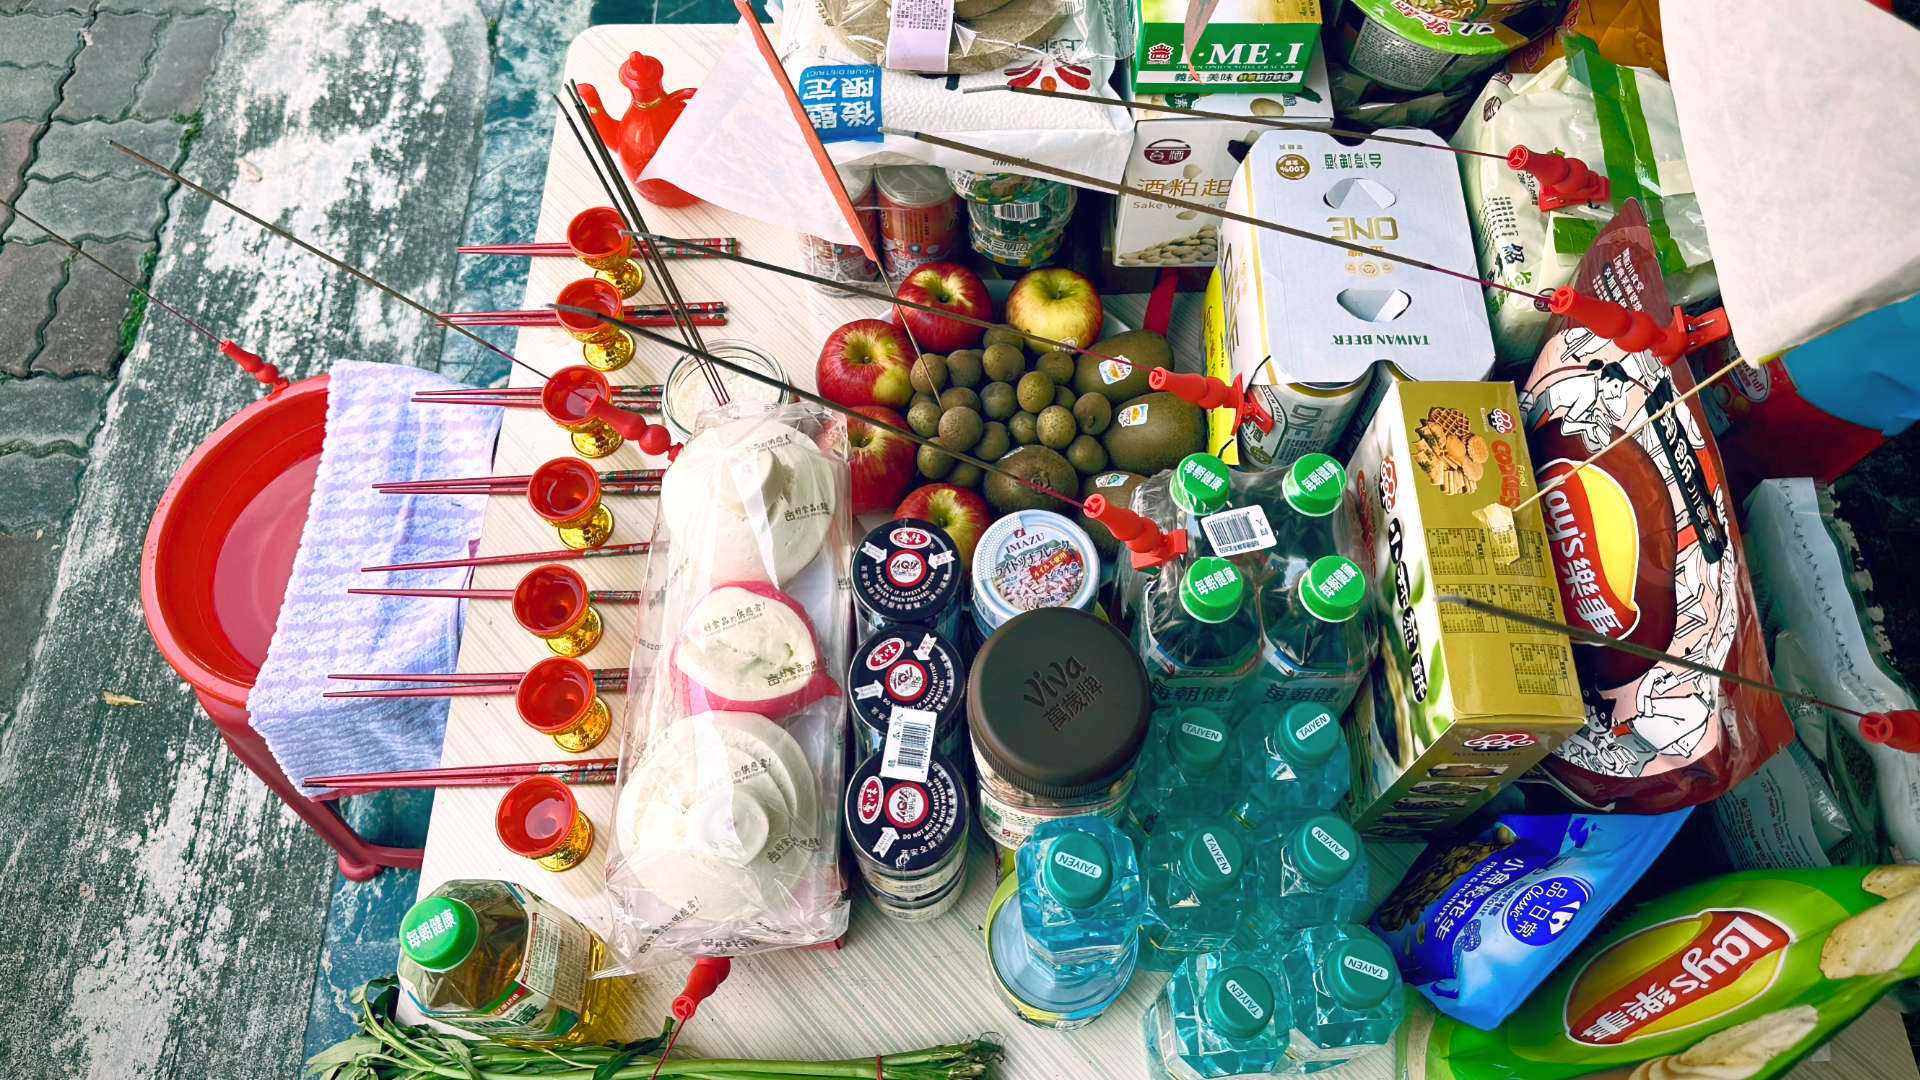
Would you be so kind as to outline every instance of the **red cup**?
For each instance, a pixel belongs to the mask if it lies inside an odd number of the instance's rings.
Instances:
[[[570,433],[572,444],[577,452],[588,458],[597,459],[611,454],[622,445],[622,437],[609,425],[588,413],[594,400],[609,401],[611,396],[610,384],[603,374],[587,365],[572,365],[550,375],[541,390],[540,401],[544,414],[557,425]]]
[[[555,657],[538,662],[522,677],[515,691],[515,708],[524,723],[534,730],[551,737],[562,749],[576,753],[583,752],[598,744],[610,730],[610,709],[599,695],[592,672],[582,662],[571,658]]]
[[[561,541],[571,549],[584,550],[602,546],[611,534],[614,523],[611,511],[602,503],[598,473],[589,463],[576,458],[557,458],[544,463],[533,471],[527,487],[527,501],[536,514],[557,528]]]
[[[633,342],[621,329],[604,320],[569,311],[557,311],[556,317],[561,327],[582,344],[582,356],[590,367],[603,372],[617,371],[630,361],[634,352]],[[587,278],[574,281],[562,288],[556,299],[558,304],[591,310],[607,317],[621,316],[623,312],[622,295],[612,284],[600,278]]]
[[[602,636],[602,620],[591,604],[585,581],[577,571],[564,565],[552,564],[537,567],[525,575],[515,589],[512,604],[514,618],[528,632],[542,639],[557,656],[578,657],[592,649]]]
[[[617,299],[633,296],[645,283],[644,271],[633,261],[633,244],[621,215],[612,207],[595,207],[578,213],[568,225],[566,242],[574,255],[604,278],[615,290]]]
[[[578,864],[591,850],[593,834],[592,824],[579,810],[574,794],[566,784],[551,776],[537,775],[521,780],[503,796],[496,812],[496,832],[503,845],[515,854],[535,861],[549,870],[561,871]]]

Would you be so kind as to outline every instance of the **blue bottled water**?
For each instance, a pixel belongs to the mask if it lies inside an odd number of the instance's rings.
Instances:
[[[1271,958],[1245,950],[1229,949],[1190,958],[1182,964],[1142,1019],[1151,1079],[1171,1076],[1177,1080],[1268,1075],[1284,1065],[1283,1053],[1289,1029],[1284,984],[1271,966]]]
[[[1063,971],[1113,963],[1134,951],[1146,904],[1134,841],[1106,818],[1089,815],[1050,820],[1041,825],[1018,851],[1016,864],[1023,929],[1035,959]]]
[[[1312,703],[1298,703],[1284,707],[1271,705],[1255,707],[1244,720],[1237,735],[1244,793],[1233,815],[1242,824],[1258,833],[1271,833],[1291,810],[1323,811],[1337,807],[1350,787],[1351,767],[1347,746],[1336,715],[1324,706]]]
[[[986,936],[990,968],[1007,1002],[1024,1021],[1038,1026],[1061,1030],[1080,1027],[1098,1018],[1122,995],[1135,970],[1141,942],[1137,934],[1128,950],[1112,962],[1058,969],[1037,959],[1026,935],[1015,877],[1004,878],[989,906]]]
[[[1346,922],[1309,927],[1280,950],[1277,962],[1286,987],[1291,1023],[1284,1054],[1299,1072],[1314,1072],[1333,1067],[1391,1043],[1405,1015],[1401,979],[1390,949],[1367,929]]]
[[[1362,923],[1369,910],[1369,871],[1360,837],[1344,820],[1327,813],[1299,819],[1279,833],[1277,841],[1256,846],[1255,864],[1263,885],[1242,932],[1241,943],[1263,949],[1285,932],[1322,923]]]
[[[1228,719],[1204,708],[1157,709],[1136,770],[1136,784],[1129,803],[1131,818],[1143,834],[1151,834],[1159,821],[1187,817],[1221,817],[1233,808],[1239,770],[1234,759],[1234,741]]]
[[[1184,819],[1161,828],[1148,841],[1146,936],[1150,947],[1143,951],[1142,965],[1152,970],[1173,970],[1188,955],[1216,951],[1231,942],[1250,903],[1255,876],[1248,871],[1242,828],[1224,820]]]

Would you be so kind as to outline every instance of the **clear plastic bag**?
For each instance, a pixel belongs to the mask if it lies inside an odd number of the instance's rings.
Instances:
[[[900,69],[945,74],[976,74],[1044,57],[1050,40],[1060,37],[1083,39],[1087,10],[1086,0],[789,0],[794,3],[814,3],[823,21],[848,49],[867,62]],[[944,60],[938,56],[938,27],[947,20],[949,5],[951,13]],[[918,39],[912,47],[893,40],[895,34],[911,34]]]
[[[628,968],[642,968],[680,956],[730,956],[835,940],[847,927],[848,904],[838,862],[839,811],[844,783],[845,701],[836,674],[845,670],[851,631],[846,569],[858,538],[850,512],[845,422],[811,405],[712,413],[670,467],[663,482],[634,654],[607,877],[613,927],[610,942]]]

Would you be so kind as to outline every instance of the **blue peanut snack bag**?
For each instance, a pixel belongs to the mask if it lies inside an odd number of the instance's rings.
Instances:
[[[1690,810],[1685,809],[1661,815],[1503,815],[1478,835],[1432,844],[1375,914],[1374,927],[1394,950],[1406,983],[1418,988],[1441,1012],[1486,1030],[1500,1024],[1586,937],[1653,862],[1677,832]]]

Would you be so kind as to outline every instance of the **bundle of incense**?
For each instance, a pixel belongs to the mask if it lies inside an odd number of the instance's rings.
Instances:
[[[457,248],[458,254],[473,255],[518,255],[538,257],[573,257],[573,252],[566,242],[532,242],[524,243],[465,245]],[[692,259],[713,257],[710,252],[668,242],[660,244],[653,248],[661,257],[671,259]],[[732,252],[739,251],[739,240],[733,237],[708,237],[694,241],[702,248],[714,248]]]
[[[471,787],[506,787],[530,776],[550,776],[570,785],[610,784],[616,780],[618,761],[615,757],[569,761],[528,762],[308,777],[303,782],[305,786],[333,789],[321,798],[330,798],[395,789],[429,789]]]
[[[363,567],[364,573],[538,563],[647,553],[650,549],[650,541],[587,549],[560,549],[537,552],[475,556]]]

